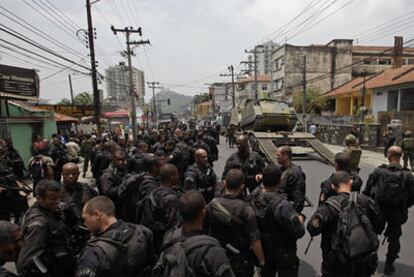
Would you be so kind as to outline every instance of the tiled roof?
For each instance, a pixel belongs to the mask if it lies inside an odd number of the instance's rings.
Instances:
[[[414,83],[414,65],[410,65],[384,71],[375,75],[366,77],[365,85],[367,90],[369,90],[409,83]],[[363,85],[363,77],[358,77],[326,93],[325,96],[329,97],[343,95],[349,93],[356,92],[361,90]]]
[[[353,45],[352,47],[352,51],[355,52],[379,52],[390,51],[390,53],[393,49],[393,47],[391,46],[377,46],[359,45]],[[414,48],[403,47],[403,52],[407,52],[414,53]]]
[[[58,113],[54,113],[54,115],[56,122],[78,122],[80,121],[76,118],[69,116]]]

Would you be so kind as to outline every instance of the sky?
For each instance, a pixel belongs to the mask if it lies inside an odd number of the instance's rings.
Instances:
[[[124,34],[114,35],[109,26],[123,28],[127,26],[142,27],[143,34],[142,39],[150,41],[150,45],[140,46],[134,49],[135,55],[132,59],[133,66],[145,71],[145,81],[159,81],[161,86],[186,95],[192,95],[207,92],[208,83],[216,81],[229,81],[229,77],[220,77],[219,73],[228,73],[227,67],[232,64],[238,70],[242,69],[240,62],[246,59],[245,49],[250,49],[256,44],[269,40],[282,44],[286,42],[294,45],[325,44],[335,38],[354,39],[354,44],[393,46],[393,35],[401,35],[407,40],[414,37],[414,1],[409,0],[223,0],[101,0],[92,4],[92,14],[93,24],[96,29],[96,58],[98,62],[98,71],[103,74],[107,67],[126,60],[119,54],[126,49]],[[87,29],[87,24],[85,0],[0,0],[0,23],[2,28],[10,28],[80,65],[90,67],[89,51],[75,33],[82,37],[84,33],[79,29]],[[0,33],[0,63],[37,69],[40,76],[40,98],[49,99],[52,104],[62,98],[70,98],[68,74],[72,75],[73,87],[75,95],[83,91],[92,91],[91,77],[80,73],[88,70],[51,55],[1,31]],[[17,49],[15,45],[44,56],[63,65],[57,67],[51,62],[38,57],[34,60],[32,55]],[[146,101],[151,97],[151,90],[146,87]],[[105,80],[98,85],[100,89],[106,90]],[[130,37],[137,40],[141,39],[136,33]],[[286,27],[280,31],[288,23]]]

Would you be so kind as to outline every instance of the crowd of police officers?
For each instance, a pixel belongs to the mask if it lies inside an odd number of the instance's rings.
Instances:
[[[23,184],[24,164],[10,140],[0,142],[1,167],[0,206],[0,263],[14,262],[19,276],[225,276],[297,276],[300,264],[297,254],[297,241],[305,235],[305,226],[312,237],[321,234],[322,263],[321,268],[322,276],[371,276],[377,268],[377,247],[353,260],[338,260],[337,245],[347,237],[341,237],[338,226],[349,203],[354,203],[374,237],[383,233],[389,242],[384,273],[391,274],[395,271],[394,263],[400,250],[401,227],[408,219],[408,208],[414,204],[414,181],[412,173],[399,165],[403,150],[398,146],[390,146],[387,150],[388,164],[381,165],[371,174],[363,192],[361,179],[351,160],[356,142],[354,138],[347,136],[347,149],[335,156],[335,173],[322,182],[318,208],[308,221],[302,212],[306,201],[306,176],[301,167],[292,162],[293,153],[289,146],[279,147],[276,152],[278,165],[268,164],[264,157],[250,149],[248,134],[239,134],[235,140],[237,151],[228,157],[221,178],[216,176],[212,165],[218,158],[220,125],[195,126],[178,123],[159,129],[142,129],[134,142],[127,136],[116,136],[106,133],[100,137],[87,135],[70,139],[82,144],[84,155],[83,178],[87,172],[89,160],[96,187],[77,181],[81,172],[77,163],[66,158],[65,145],[57,134],[53,137],[49,151],[36,151],[32,160],[39,161],[40,169],[34,179],[34,191],[37,201],[29,207],[27,201],[28,188]],[[397,199],[390,204],[376,197],[377,186],[384,183],[383,175],[387,172],[397,173],[400,195],[393,194]],[[16,276],[2,267],[0,276]]]

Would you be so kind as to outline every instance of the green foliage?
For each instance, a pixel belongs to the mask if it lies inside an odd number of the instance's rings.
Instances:
[[[197,104],[203,103],[209,101],[209,94],[207,93],[203,93],[205,94],[202,94],[194,96],[194,103]]]
[[[306,109],[307,109],[306,113],[309,114],[320,114],[328,105],[328,99],[325,97],[321,96],[320,91],[312,87],[307,88],[306,101],[307,105]],[[297,113],[302,113],[303,103],[303,91],[299,91],[301,92],[296,93],[293,98],[293,105]]]
[[[77,105],[92,105],[93,103],[93,95],[87,92],[82,92],[74,97],[74,104]],[[56,104],[63,105],[71,105],[72,103],[72,101],[70,99],[64,98]]]

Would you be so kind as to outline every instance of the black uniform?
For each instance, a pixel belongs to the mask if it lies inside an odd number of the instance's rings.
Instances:
[[[207,249],[203,246],[194,249],[187,254],[187,259],[191,268],[194,272],[196,276],[228,277],[232,277],[235,276],[231,268],[228,258],[227,258],[225,249],[219,246],[213,246],[209,245]],[[183,236],[181,228],[169,230],[165,235],[163,243],[164,245]],[[201,230],[200,231],[194,230],[184,235],[186,239],[200,236],[205,236]],[[219,245],[219,242],[216,243]]]
[[[332,246],[337,232],[337,225],[339,214],[336,209],[324,202],[319,206],[317,210],[308,222],[307,228],[311,236],[315,236],[322,233],[322,240],[321,244],[322,252],[322,264],[321,269],[323,276],[345,276],[349,277],[354,276],[370,276],[375,270],[377,266],[377,256],[375,255],[359,260],[360,264],[343,264],[337,259],[332,250]],[[375,232],[378,233],[380,228],[381,215],[377,205],[373,200],[366,196],[358,193],[357,202],[362,209],[364,214],[368,217]],[[349,200],[350,194],[348,193],[340,193],[336,195],[330,197],[343,205]]]
[[[380,209],[382,216],[382,230],[387,225],[384,235],[388,238],[389,243],[388,248],[387,258],[391,263],[397,259],[401,247],[399,239],[402,234],[402,225],[408,220],[408,208],[414,204],[414,178],[410,171],[403,169],[400,164],[393,164],[387,165],[383,164],[374,170],[369,176],[366,187],[363,193],[375,199]],[[401,172],[403,178],[401,186],[402,189],[399,203],[395,205],[390,205],[382,203],[376,196],[376,187],[379,183],[379,180],[385,171]]]
[[[59,142],[58,144],[51,144],[51,146],[49,150],[49,155],[52,159],[54,163],[54,179],[58,182],[60,182],[63,165],[66,163],[67,159],[67,155],[68,151],[66,147],[63,143]]]
[[[331,196],[336,195],[336,192],[332,189],[331,185],[332,183],[332,179],[335,174],[332,174],[330,177],[321,183],[321,191],[319,199],[319,205],[324,202]],[[353,181],[352,186],[352,191],[359,192],[361,191],[361,186],[362,188],[363,183],[362,179],[357,175],[354,175],[350,173],[352,176]]]
[[[121,210],[121,206],[118,200],[118,188],[121,183],[123,178],[125,174],[125,170],[120,170],[111,164],[103,173],[100,179],[100,182],[101,190],[100,194],[104,195],[108,197],[114,202],[116,209],[116,216],[119,217],[120,215]]]
[[[295,165],[291,164],[288,168],[281,167],[282,174],[281,183],[282,181],[281,192],[282,192],[287,194],[288,200],[292,202],[295,209],[298,213],[302,212],[304,205],[306,193],[306,177],[300,166]]]
[[[99,149],[98,149],[95,154],[93,159],[92,168],[93,177],[97,180],[97,185],[99,192],[100,190],[100,186],[99,181],[101,176],[103,172],[111,163],[112,159],[112,155],[110,152]]]
[[[152,235],[150,230],[145,227],[140,225],[136,225],[119,220],[102,233],[96,235],[89,240],[87,245],[80,254],[77,267],[76,277],[133,276],[150,276],[151,268],[154,263],[154,250],[152,242]]]
[[[229,258],[232,268],[236,276],[253,276],[253,257],[250,250],[250,243],[260,239],[260,232],[258,228],[253,208],[249,204],[242,200],[237,196],[229,195],[225,195],[214,199],[208,204],[205,222],[205,229],[207,234],[218,239],[223,246],[229,244],[236,248],[240,251],[240,255],[230,255]],[[223,207],[227,211],[223,212]]]
[[[147,196],[145,201],[151,204],[149,208],[147,203],[144,208],[142,223],[149,228],[150,228],[153,233],[154,237],[154,244],[157,251],[161,246],[163,237],[166,231],[176,226],[179,226],[181,222],[181,218],[178,209],[179,195],[172,189],[164,187],[157,187]],[[150,214],[152,218],[148,216]]]
[[[184,177],[184,175],[189,166],[193,164],[194,162],[194,149],[191,147],[185,144],[186,143],[179,142],[176,146],[170,157],[169,162],[177,166],[178,170],[179,170],[180,180],[183,181]]]
[[[59,215],[39,206],[36,202],[26,213],[22,222],[22,229],[24,236],[24,245],[16,263],[17,271],[24,276],[43,276],[34,263],[33,258],[38,257],[48,270],[48,274],[52,276],[73,276],[74,272],[74,254],[70,243],[71,233],[69,229],[61,220]]]
[[[217,161],[218,159],[218,152],[217,141],[211,136],[205,136],[204,135],[203,140],[209,147],[211,152],[208,152],[210,156],[211,153],[211,157],[213,161]]]
[[[293,206],[288,200],[285,194],[274,192],[263,192],[263,189],[259,187],[249,196],[251,198],[250,202],[256,212],[256,216],[260,231],[262,244],[266,260],[265,268],[262,272],[262,276],[274,277],[278,271],[280,277],[291,276],[298,276],[299,260],[297,256],[297,240],[304,236],[305,231],[304,226],[300,221],[298,215]]]
[[[249,191],[253,191],[259,184],[255,180],[256,175],[262,172],[262,171],[265,166],[265,162],[264,158],[260,156],[260,154],[254,151],[251,151],[246,159],[239,155],[239,153],[234,153],[227,159],[224,170],[222,175],[222,179],[225,179],[226,174],[230,169],[235,168],[235,165],[240,165],[240,169],[244,174],[246,179],[245,180],[246,189],[249,189]]]
[[[145,172],[145,167],[144,160],[147,154],[139,152],[134,152],[136,153],[131,154],[128,159],[127,162],[127,171],[128,173],[132,173],[139,174]]]
[[[192,190],[196,190],[200,192],[204,197],[207,204],[214,198],[216,183],[217,185],[217,177],[215,173],[213,168],[208,165],[206,167],[202,168],[195,164],[190,166],[185,173],[184,180],[184,185],[183,187],[185,191]]]
[[[62,192],[61,201],[67,204],[72,211],[78,218],[80,224],[82,221],[82,211],[83,207],[87,201],[96,196],[97,196],[97,192],[94,189],[90,188],[88,184],[84,183],[77,182],[76,184],[70,186],[62,185]]]

